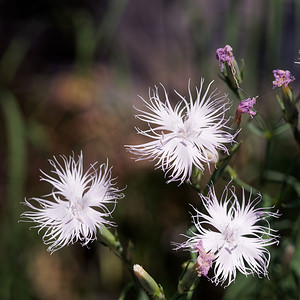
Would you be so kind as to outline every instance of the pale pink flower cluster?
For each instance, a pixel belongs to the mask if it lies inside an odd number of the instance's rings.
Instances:
[[[230,66],[232,65],[234,60],[233,51],[232,47],[228,45],[227,45],[223,48],[218,48],[216,51],[216,58],[218,59],[221,66],[221,71],[223,71],[224,65],[224,63],[227,63],[229,67]]]
[[[284,70],[276,69],[277,70],[273,70],[273,74],[275,78],[275,79],[273,82],[273,89],[277,87],[281,87],[282,86],[286,87],[290,84],[289,83],[295,80],[295,77],[290,74],[292,73],[288,70]]]
[[[206,277],[211,266],[212,262],[215,258],[214,254],[212,253],[206,253],[204,248],[203,245],[202,240],[199,240],[197,244],[194,247],[194,249],[198,251],[198,256],[196,260],[197,264],[196,271],[197,269],[198,275],[199,277],[203,275]]]
[[[252,110],[253,107],[256,102],[256,98],[258,97],[254,97],[252,98],[248,98],[242,101],[241,102],[237,108],[238,112],[242,113],[246,113],[250,115],[250,116],[252,119],[255,114],[256,116],[256,112]]]

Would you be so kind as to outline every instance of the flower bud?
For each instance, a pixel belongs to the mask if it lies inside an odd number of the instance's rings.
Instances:
[[[293,126],[297,126],[298,122],[298,110],[296,106],[296,102],[295,99],[294,94],[291,87],[287,86],[288,87],[283,86],[282,89],[282,99],[284,107],[284,112],[283,110],[285,120],[291,124]]]
[[[241,71],[233,55],[233,50],[231,46],[227,45],[223,48],[218,48],[216,51],[216,57],[219,61],[220,67],[221,67],[221,71],[224,77],[223,79],[225,80],[232,90],[239,94],[239,86],[242,81],[243,77],[243,66],[245,65],[242,65],[242,69]]]
[[[108,229],[103,226],[98,232],[98,237],[99,241],[103,243],[110,248],[113,249],[117,250],[118,252],[122,252],[123,250],[122,246],[119,241],[117,236],[110,232]]]
[[[199,279],[199,278],[197,270],[197,262],[193,262],[191,261],[187,263],[179,281],[177,289],[179,294],[182,294],[187,292],[191,290],[193,286],[194,286],[198,283]]]
[[[273,89],[277,87],[282,87],[282,98],[278,97],[277,98],[283,112],[283,116],[286,122],[290,123],[293,127],[297,127],[298,121],[298,111],[296,105],[296,101],[292,88],[289,86],[290,82],[294,81],[295,80],[294,76],[291,75],[290,71],[277,69],[278,70],[273,70],[273,74],[275,79],[273,82]]]
[[[143,269],[143,267],[137,264],[136,263],[133,267],[133,270],[136,276],[145,290],[147,291],[149,295],[155,297],[155,299],[165,299],[164,293],[162,287],[156,283],[154,279]]]

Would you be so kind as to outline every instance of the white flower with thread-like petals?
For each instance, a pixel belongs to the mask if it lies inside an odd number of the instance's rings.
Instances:
[[[270,259],[270,254],[266,247],[275,244],[279,243],[275,230],[271,229],[267,217],[279,217],[278,212],[271,212],[269,208],[260,208],[256,207],[261,199],[260,195],[251,201],[251,195],[246,202],[244,190],[242,192],[242,198],[240,203],[234,189],[229,189],[227,185],[219,202],[212,186],[207,196],[200,195],[207,214],[201,212],[194,208],[196,213],[192,218],[196,232],[192,232],[192,236],[184,243],[177,245],[177,249],[181,248],[185,248],[195,252],[198,244],[201,240],[205,252],[213,253],[215,257],[213,261],[214,276],[211,280],[216,284],[223,284],[227,281],[227,286],[235,280],[237,271],[239,271],[246,276],[255,273],[259,276],[268,276],[267,270]],[[265,225],[259,224],[264,221]]]
[[[228,121],[225,117],[225,113],[229,108],[229,103],[226,95],[220,96],[216,89],[209,94],[209,90],[213,82],[210,83],[204,93],[202,93],[204,80],[202,80],[199,88],[196,87],[196,98],[194,102],[189,84],[189,100],[176,92],[180,100],[174,108],[171,105],[167,92],[163,86],[165,99],[164,102],[160,100],[159,92],[157,86],[154,91],[149,93],[149,102],[141,97],[145,105],[146,110],[136,109],[141,113],[135,116],[142,121],[146,122],[149,126],[149,130],[142,130],[137,127],[137,132],[153,140],[140,145],[127,145],[125,146],[129,151],[138,157],[137,160],[157,160],[155,166],[162,169],[170,178],[168,182],[175,181],[180,181],[182,184],[185,180],[189,181],[191,176],[193,165],[204,172],[204,165],[217,162],[219,157],[218,150],[228,151],[224,144],[233,142],[234,136],[223,129],[230,129],[226,125]]]
[[[38,223],[35,227],[46,230],[43,236],[44,243],[49,246],[47,250],[53,252],[67,245],[80,241],[83,246],[96,239],[97,231],[105,226],[110,225],[114,226],[114,223],[105,218],[110,217],[113,210],[117,199],[121,199],[123,195],[118,189],[114,187],[111,176],[111,168],[108,167],[108,162],[104,163],[97,170],[94,163],[84,174],[83,169],[83,156],[81,152],[76,162],[73,156],[68,157],[62,156],[63,164],[60,164],[55,157],[49,161],[54,170],[52,172],[56,176],[50,176],[42,171],[41,180],[50,183],[53,187],[52,192],[42,198],[31,198],[23,203],[32,210],[21,213],[21,221]],[[109,210],[106,204],[113,204],[113,209]],[[52,196],[52,200],[46,199]]]

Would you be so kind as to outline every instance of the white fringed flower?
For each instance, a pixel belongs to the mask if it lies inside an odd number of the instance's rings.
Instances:
[[[148,124],[149,129],[144,131],[137,128],[138,133],[144,135],[152,140],[148,142],[140,145],[126,145],[125,147],[140,160],[148,159],[157,161],[155,166],[162,169],[171,179],[167,182],[189,180],[192,172],[193,165],[203,171],[206,164],[218,162],[218,150],[228,151],[224,144],[233,142],[234,136],[223,129],[229,129],[226,125],[228,121],[225,117],[225,113],[228,109],[228,101],[226,95],[219,96],[219,92],[215,90],[209,94],[209,89],[212,84],[212,81],[208,86],[206,90],[202,95],[203,84],[204,80],[202,78],[199,90],[196,86],[196,99],[193,101],[189,83],[189,101],[176,92],[180,100],[174,108],[171,105],[165,88],[162,86],[164,90],[165,100],[161,102],[157,86],[155,91],[149,93],[149,101],[142,99],[145,104],[145,110],[136,109],[141,113],[135,116]]]
[[[115,188],[111,178],[111,169],[108,168],[108,163],[104,163],[98,169],[94,168],[96,163],[90,166],[86,173],[83,173],[83,156],[81,152],[76,162],[73,156],[68,157],[62,156],[63,164],[62,166],[54,156],[54,160],[48,160],[54,169],[52,172],[55,176],[51,176],[41,171],[43,175],[40,180],[50,183],[53,187],[52,192],[42,198],[31,198],[23,203],[32,210],[22,213],[20,221],[33,222],[39,224],[35,226],[40,230],[46,229],[43,238],[44,243],[49,246],[47,250],[53,252],[67,245],[80,241],[83,246],[96,239],[97,230],[102,228],[107,225],[115,225],[110,221],[105,219],[111,216],[112,211],[107,208],[106,204],[113,204],[113,210],[117,200],[123,197],[119,189]],[[49,196],[54,199],[48,200]]]
[[[270,259],[270,254],[266,247],[274,244],[278,244],[277,236],[271,228],[267,219],[269,217],[279,217],[278,212],[273,213],[268,210],[271,208],[256,208],[261,199],[260,195],[251,201],[251,194],[247,202],[246,198],[243,190],[242,195],[241,204],[237,197],[234,189],[229,189],[226,187],[219,202],[217,198],[213,186],[206,197],[200,194],[203,204],[207,212],[206,214],[195,209],[196,215],[192,216],[193,223],[196,229],[192,237],[182,244],[177,245],[177,249],[181,248],[185,248],[195,252],[200,241],[202,242],[205,252],[213,253],[215,257],[213,261],[214,276],[211,280],[216,284],[224,284],[227,280],[227,286],[235,280],[237,271],[239,271],[246,276],[255,273],[259,276],[268,276],[267,270]],[[265,225],[260,223],[265,221]]]

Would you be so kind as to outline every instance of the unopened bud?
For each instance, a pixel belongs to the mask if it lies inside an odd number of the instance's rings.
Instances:
[[[136,263],[133,267],[133,270],[136,276],[145,290],[147,291],[149,295],[155,297],[155,299],[165,299],[164,293],[162,287],[156,283],[154,279],[143,269],[143,267],[137,264]]]
[[[197,262],[188,262],[184,270],[178,283],[178,285],[177,289],[179,294],[182,294],[187,292],[191,290],[193,286],[194,286],[198,283],[199,279],[198,273],[197,270]]]
[[[285,120],[293,126],[297,126],[298,122],[298,110],[296,106],[296,102],[294,94],[292,88],[288,86],[282,86],[282,100],[284,108],[283,113]]]
[[[238,64],[235,59],[233,54],[233,50],[231,46],[227,45],[223,48],[218,48],[216,51],[216,57],[219,61],[219,62],[224,79],[233,90],[238,94],[239,94],[239,86],[241,83],[243,79],[243,66],[245,65],[242,65],[242,71],[240,71]]]
[[[110,232],[107,228],[103,226],[98,232],[98,238],[100,242],[101,242],[110,248],[113,249],[117,250],[118,252],[122,252],[123,250],[122,246],[117,236]]]
[[[219,159],[218,153],[216,152],[217,153],[213,153],[207,149],[205,151],[207,158],[209,161],[209,162],[213,163],[217,163]]]

